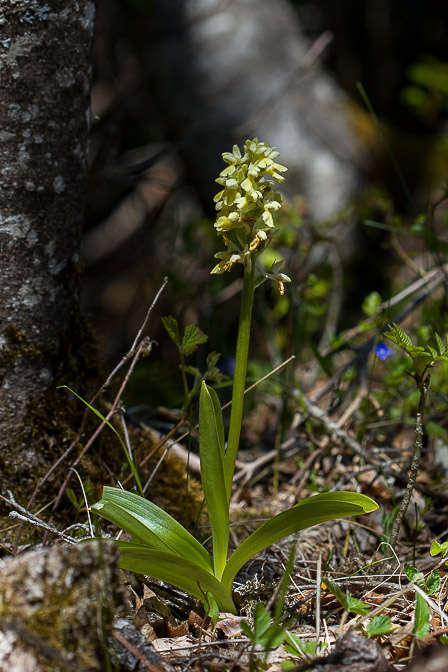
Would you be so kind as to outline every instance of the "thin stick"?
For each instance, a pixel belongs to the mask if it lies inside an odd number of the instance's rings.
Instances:
[[[416,584],[413,589],[419,594],[420,594],[430,607],[440,616],[441,620],[448,624],[448,615],[432,600],[428,594],[424,591]]]
[[[321,554],[319,554],[318,559],[316,575],[316,586],[317,590],[316,597],[316,618],[315,622],[316,636],[316,656],[319,652],[320,646],[320,629],[321,625],[320,621],[321,613],[321,580],[322,558]]]
[[[184,419],[181,419],[158,443],[154,449],[139,463],[139,467],[143,466],[153,454],[157,452],[175,433]],[[294,354],[287,359],[249,387],[244,392],[244,396],[263,382],[279,371],[296,358]],[[143,489],[145,493],[156,472],[165,458],[171,446],[169,446],[163,453]],[[188,437],[191,432],[197,430],[200,424],[196,424],[193,429],[186,432],[179,437],[175,442],[176,445],[180,445],[181,441]],[[231,400],[221,407],[222,412],[231,406],[232,402]],[[132,477],[131,474],[123,481],[123,485],[127,483]]]
[[[409,475],[408,483],[398,512],[394,521],[389,541],[391,548],[394,549],[396,545],[400,529],[412,495],[414,491],[419,468],[423,442],[423,419],[426,403],[428,390],[430,382],[430,376],[429,373],[419,385],[420,393],[420,397],[418,411],[416,417],[414,455]]]
[[[32,513],[16,502],[12,493],[13,492],[8,491],[9,499],[1,495],[0,498],[12,507],[18,509],[18,511],[11,511],[9,515],[10,518],[15,518],[44,529],[50,531],[69,543],[76,544],[76,540],[60,531],[54,526],[43,521],[36,515]]]
[[[88,441],[81,452],[73,463],[72,468],[77,466],[93,443],[94,441],[99,435],[106,425],[106,421],[109,421],[115,412],[118,404],[135,366],[140,356],[141,352],[146,346],[145,340],[144,338],[138,347],[136,352],[127,372],[114,401],[112,407],[109,412],[105,417],[105,421],[102,421]],[[72,476],[72,471],[68,471],[65,479],[60,489],[53,507],[49,522],[51,523],[64,493]],[[46,534],[42,543],[45,545],[48,535]]]
[[[168,282],[168,278],[165,277],[161,286],[153,300],[147,312],[141,327],[140,328],[129,351],[127,352],[119,363],[108,377],[101,389],[101,392],[104,392],[116,374],[131,357],[136,349],[142,334],[149,320],[151,314],[158,301],[161,294],[164,290]]]
[[[92,523],[91,516],[89,508],[89,504],[85,490],[83,482],[79,473],[73,467],[72,469],[78,478],[85,502],[86,510],[89,526],[90,533],[91,537],[94,537],[94,531]]]
[[[425,275],[400,291],[388,300],[382,302],[378,307],[375,315],[364,320],[362,326],[358,325],[341,333],[340,336],[344,344],[352,338],[357,335],[364,329],[366,324],[371,325],[377,320],[379,315],[385,311],[396,306],[411,295],[423,288],[425,289],[419,297],[425,298],[433,293],[437,286],[444,282],[448,269],[448,263],[441,266],[437,266],[429,270]],[[320,353],[324,357],[333,352],[333,346],[328,346]],[[398,323],[401,317],[397,316],[393,320]]]

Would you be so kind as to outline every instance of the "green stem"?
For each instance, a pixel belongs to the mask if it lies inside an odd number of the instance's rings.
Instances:
[[[224,469],[225,482],[228,504],[230,500],[235,463],[238,450],[243,414],[244,395],[246,379],[252,309],[255,284],[255,259],[252,258],[251,271],[245,267],[237,343],[235,365],[230,422]]]
[[[180,365],[184,394],[185,399],[184,400],[183,410],[186,410],[189,404],[190,400],[190,395],[186,376],[185,367],[185,358],[183,352],[179,349],[180,359]]]

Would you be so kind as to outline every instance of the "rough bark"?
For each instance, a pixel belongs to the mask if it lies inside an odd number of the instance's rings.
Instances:
[[[36,448],[43,425],[59,424],[59,418],[48,420],[57,403],[50,397],[58,384],[73,384],[76,375],[88,376],[88,371],[82,371],[84,354],[80,345],[82,328],[78,311],[78,274],[80,238],[83,221],[83,201],[87,175],[90,83],[91,71],[90,60],[94,18],[94,3],[90,0],[4,0],[0,6],[0,79],[2,94],[0,98],[0,268],[1,278],[0,333],[0,475],[9,486],[19,476],[26,481],[35,478],[40,457]],[[42,413],[48,413],[45,422],[41,422]]]
[[[74,546],[63,545],[30,552],[17,557],[0,561],[0,594],[2,605],[2,616],[0,626],[0,670],[12,672],[68,672],[72,670],[78,672],[104,670],[106,652],[110,645],[108,641],[114,610],[121,600],[121,582],[118,569],[118,553],[113,542],[92,541]]]

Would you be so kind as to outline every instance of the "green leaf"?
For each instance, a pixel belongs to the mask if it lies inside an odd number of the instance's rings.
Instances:
[[[207,342],[208,336],[201,331],[196,325],[188,325],[185,329],[184,335],[182,341],[181,350],[185,356],[191,355],[197,348],[201,344]]]
[[[218,369],[216,365],[220,358],[221,354],[216,352],[212,351],[207,357],[206,363],[207,369],[203,376],[204,380],[207,380],[212,382],[219,383],[230,378],[224,374]]]
[[[214,572],[217,578],[221,579],[226,563],[229,535],[229,516],[224,477],[224,431],[220,404],[216,392],[203,383],[201,388],[199,410],[199,437],[202,484],[213,535],[213,548]]]
[[[373,637],[388,634],[392,631],[392,623],[390,617],[382,615],[379,615],[371,619],[367,627],[367,633],[369,637]]]
[[[212,564],[210,556],[206,550],[185,528],[159,507],[138,495],[116,488],[106,486],[103,490],[103,499],[89,508],[93,511],[129,533],[136,540],[151,548],[169,552],[190,560],[196,563],[207,571],[212,571]]]
[[[187,365],[188,366],[184,366],[184,371],[195,377],[196,379],[198,378],[200,379],[202,375],[199,369],[198,368],[193,366]]]
[[[427,345],[426,347],[428,351],[431,355],[432,359],[434,359],[438,358],[439,355],[438,355],[437,351],[433,348],[431,346]]]
[[[443,558],[448,552],[448,542],[439,543],[439,542],[435,540],[432,543],[430,551],[431,556],[433,556],[437,555],[441,553]]]
[[[433,570],[429,575],[426,580],[425,589],[428,595],[432,595],[438,591],[440,587],[440,574],[437,570]]]
[[[82,503],[82,499],[78,504],[78,500],[72,488],[66,488],[66,494],[75,509],[78,510],[80,509]]]
[[[215,351],[211,351],[208,355],[206,360],[207,370],[211,370],[215,368],[222,354]]]
[[[325,586],[326,586],[331,594],[336,598],[346,611],[349,611],[349,607],[347,599],[340,587],[334,582],[327,578],[325,578],[324,581]]]
[[[410,348],[414,347],[412,343],[411,339],[408,334],[397,325],[394,322],[392,325],[388,325],[390,330],[389,332],[384,332],[384,336],[393,342],[408,353]]]
[[[415,567],[406,562],[405,561],[403,569],[409,581],[413,581],[422,588],[424,589],[425,585],[424,577],[423,573],[418,571]]]
[[[221,611],[237,613],[230,595],[213,575],[202,567],[191,561],[168,552],[151,549],[141,545],[130,542],[115,542],[120,552],[119,564],[121,568],[163,580],[172,584],[202,600],[206,591],[210,591],[214,597]]]
[[[370,317],[375,315],[378,309],[378,308],[382,301],[382,297],[377,291],[373,291],[365,297],[362,305],[362,309],[366,316]]]
[[[437,345],[439,352],[440,355],[444,355],[446,351],[447,348],[445,343],[444,343],[442,339],[437,332],[434,333]]]
[[[167,317],[162,317],[162,321],[165,328],[171,339],[175,342],[178,347],[180,347],[180,338],[178,322],[174,317],[170,316],[165,316]]]
[[[285,649],[287,652],[300,657],[305,657],[312,658],[323,651],[326,647],[325,643],[320,644],[319,649],[315,640],[316,639],[310,640],[300,638],[288,631],[285,632],[285,637],[287,644],[285,644]]]
[[[403,568],[404,571],[409,581],[412,581],[417,574],[418,574],[418,570],[413,566],[406,562],[405,561]]]
[[[338,585],[325,577],[324,582],[328,589],[336,598],[344,608],[345,610],[356,614],[365,615],[369,613],[370,607],[366,604],[354,598],[347,589],[345,596]]]
[[[271,615],[262,604],[257,604],[253,616],[254,626],[253,631],[245,620],[241,621],[241,628],[248,638],[254,643],[259,643],[261,638],[269,628],[271,624]]]
[[[219,607],[214,597],[210,591],[207,591],[206,596],[202,601],[203,603],[206,615],[210,617],[215,625],[219,620]]]
[[[58,389],[64,388],[68,390],[81,401],[96,415],[113,431],[118,438],[121,444],[134,477],[139,491],[143,497],[143,489],[137,469],[119,433],[111,423],[96,409],[80,396],[76,392],[66,385],[58,386]]]
[[[278,647],[284,640],[286,636],[285,630],[273,622],[269,611],[261,604],[257,604],[253,614],[254,626],[253,631],[246,621],[241,621],[241,628],[248,638],[255,644],[262,646],[265,650]]]
[[[366,514],[375,510],[379,507],[372,499],[358,493],[342,492],[331,492],[313,496],[299,503],[290,509],[279,514],[265,523],[238,547],[230,557],[223,575],[222,580],[225,587],[230,590],[234,576],[244,564],[256,554],[281,539],[301,530],[326,521],[347,516]]]
[[[420,638],[424,637],[428,635],[430,631],[430,625],[429,621],[430,617],[430,610],[428,605],[424,598],[418,593],[416,593],[416,607],[414,617],[414,624],[412,633],[415,637]]]
[[[370,608],[367,604],[360,601],[353,597],[347,589],[346,596],[348,607],[348,611],[357,614],[362,615],[366,615],[370,612]]]

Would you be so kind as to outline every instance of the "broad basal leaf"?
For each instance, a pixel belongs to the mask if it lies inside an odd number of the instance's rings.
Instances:
[[[199,429],[201,472],[202,482],[207,508],[212,530],[213,542],[214,572],[217,578],[221,578],[226,562],[229,534],[229,518],[224,476],[224,432],[221,409],[218,398],[214,390],[203,383],[201,388],[199,412]]]
[[[225,590],[219,581],[209,572],[195,563],[189,560],[167,552],[149,549],[144,546],[127,542],[115,542],[120,552],[119,564],[121,568],[148,575],[170,583],[200,599],[204,599],[205,592],[210,591],[214,597],[221,611],[235,613],[235,608],[231,596]]]
[[[371,499],[358,493],[342,492],[335,492],[316,495],[301,502],[290,509],[279,514],[265,523],[238,547],[231,556],[228,562],[221,581],[229,592],[234,578],[241,567],[252,557],[267,547],[285,537],[304,529],[326,521],[347,516],[366,514],[377,509],[378,505]]]
[[[168,514],[151,502],[135,494],[116,488],[106,486],[103,490],[103,497],[101,501],[92,506],[91,510],[105,518],[130,534],[136,540],[151,548],[170,552],[178,556],[189,559],[208,571],[212,571],[212,565],[210,556],[203,546],[181,525]]]

